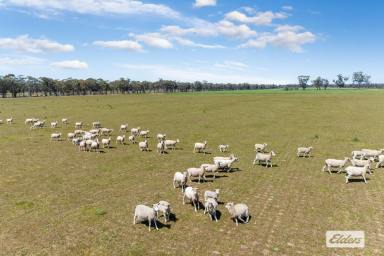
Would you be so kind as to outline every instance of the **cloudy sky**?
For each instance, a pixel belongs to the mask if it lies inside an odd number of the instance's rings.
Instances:
[[[186,81],[206,80],[216,82],[290,83],[296,81],[298,75],[303,74],[314,76],[320,75],[332,79],[339,73],[348,74],[360,70],[371,74],[373,82],[384,82],[384,75],[381,69],[384,63],[384,53],[382,29],[384,24],[382,13],[384,1],[378,0],[361,1],[339,0],[213,0],[65,0],[0,0],[0,75],[8,73],[59,78],[74,77],[78,78],[99,77],[106,79],[130,78],[136,80],[155,80],[159,78]]]

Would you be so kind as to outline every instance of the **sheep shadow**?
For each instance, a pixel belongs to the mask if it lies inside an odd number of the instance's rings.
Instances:
[[[170,213],[169,217],[169,221],[176,222],[179,220],[176,215],[175,213]]]
[[[207,177],[212,178],[212,180],[224,178],[227,178],[229,176],[227,175],[219,175],[221,176],[217,175],[216,175],[214,179],[214,175],[210,175],[208,176],[207,174]]]
[[[194,179],[189,181],[192,182],[200,184],[209,182],[213,182],[213,180],[211,179],[201,179],[199,183],[198,179]]]
[[[165,228],[170,229],[171,227],[171,225],[169,224],[165,224],[161,222],[158,220],[156,220],[156,222],[158,229],[162,229]],[[148,229],[149,225],[149,221],[148,220],[144,220],[146,221],[138,222],[139,223],[144,224]],[[153,221],[151,223],[151,229],[156,229],[156,228]]]
[[[362,178],[351,178],[353,179],[349,179],[347,184],[350,183],[356,183],[363,182],[364,184],[364,179]],[[367,183],[370,179],[369,177],[366,177],[366,178]]]
[[[219,173],[232,173],[242,171],[240,168],[236,167],[237,168],[229,168],[221,169],[220,168]]]
[[[249,214],[249,218],[248,222],[242,222],[242,221],[238,219],[239,226],[241,224],[249,224],[252,218],[251,214],[250,216]],[[235,219],[233,219],[232,220],[235,224]]]

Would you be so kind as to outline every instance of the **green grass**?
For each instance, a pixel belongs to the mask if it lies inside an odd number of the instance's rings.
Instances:
[[[383,220],[384,176],[381,169],[369,177],[368,183],[352,182],[346,186],[343,174],[329,174],[321,172],[324,159],[349,157],[351,150],[363,148],[382,148],[383,126],[384,90],[367,90],[287,91],[280,90],[220,92],[166,95],[162,94],[8,99],[0,100],[0,120],[13,115],[16,124],[0,126],[0,237],[0,255],[209,255],[213,254],[260,255],[379,255],[384,249],[384,231]],[[252,217],[249,224],[236,227],[229,217],[224,205],[219,206],[221,217],[218,223],[213,222],[201,211],[195,213],[190,205],[182,205],[182,194],[171,186],[174,172],[212,161],[212,157],[218,155],[217,144],[230,144],[230,152],[240,157],[235,166],[241,170],[233,173],[219,173],[222,177],[212,182],[191,185],[199,187],[201,195],[205,189],[221,188],[220,200],[224,202],[234,201],[248,204]],[[52,121],[67,117],[72,123],[67,127],[60,126],[57,130],[65,134],[72,131],[75,121],[91,122],[99,119],[105,127],[115,128],[115,137],[120,124],[128,122],[130,128],[138,126],[151,131],[150,146],[152,152],[139,152],[137,145],[115,146],[101,154],[80,152],[67,141],[49,142],[50,128],[32,131],[23,124],[26,117],[35,117]],[[156,231],[149,232],[144,224],[132,225],[134,206],[141,203],[150,205],[159,200],[168,200],[178,220]],[[326,230],[365,230],[367,247],[363,250],[338,250],[325,248],[325,234]],[[260,166],[251,166],[254,157],[253,144],[264,142],[276,152],[275,167],[267,169]],[[169,138],[180,139],[179,149],[163,156],[156,153],[154,136],[159,132],[166,133]],[[307,159],[298,159],[295,154],[296,148],[302,145],[313,145],[314,157]],[[194,142],[208,140],[209,155],[192,154],[192,146]]]

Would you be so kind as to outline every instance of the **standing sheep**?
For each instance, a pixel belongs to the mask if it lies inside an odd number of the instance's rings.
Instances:
[[[277,155],[273,152],[275,151],[271,151],[271,152],[266,154],[264,153],[256,153],[255,160],[254,158],[253,165],[255,165],[257,161],[259,165],[263,163],[264,163],[266,167],[270,166],[270,167],[274,166],[272,164],[272,157]]]
[[[83,126],[83,122],[75,122],[75,129],[81,129]]]
[[[352,166],[359,167],[363,167],[367,165],[369,166],[369,169],[368,170],[371,175],[371,167],[370,167],[373,162],[374,162],[374,158],[373,157],[369,157],[369,159],[367,160],[352,159],[351,162]]]
[[[166,201],[159,201],[159,203],[157,203],[157,217],[158,215],[159,217],[158,212],[162,212],[164,216],[165,222],[165,223],[170,220],[170,216],[171,212],[170,203],[169,203]]]
[[[143,130],[139,132],[139,134],[141,137],[148,138],[148,135],[150,131],[148,130]]]
[[[13,117],[6,119],[6,123],[9,124],[13,124]]]
[[[117,136],[116,140],[116,144],[120,144],[124,145],[125,143],[125,135],[121,135],[123,136]]]
[[[67,118],[62,118],[62,120],[61,120],[64,125],[68,125],[69,122]]]
[[[51,141],[55,140],[58,141],[61,139],[61,133],[52,133],[51,136]]]
[[[198,142],[194,144],[194,148],[193,153],[199,153],[204,152],[202,153],[206,154],[206,151],[207,141],[202,142],[204,143]]]
[[[136,143],[135,136],[134,135],[130,135],[128,138],[129,143],[135,144]]]
[[[101,143],[102,141],[103,148],[110,148],[111,138],[109,137],[108,139],[104,139],[106,138],[102,139]]]
[[[140,132],[140,129],[142,128],[138,127],[136,128],[131,128],[131,135],[138,136]]]
[[[376,165],[376,169],[380,167],[384,164],[384,155],[379,155],[378,158],[378,163]]]
[[[212,198],[216,200],[217,202],[220,191],[220,189],[215,189],[214,191],[210,191],[208,190],[204,192],[204,199],[206,202],[208,198]]]
[[[165,151],[165,146],[164,141],[160,141],[157,145],[157,152],[161,154],[163,154],[167,151]]]
[[[327,167],[327,171],[328,169],[329,174],[331,174],[331,169],[333,168],[337,168],[338,172],[339,171],[345,166],[348,161],[350,161],[350,158],[346,157],[345,156],[344,160],[334,159],[326,159],[325,162],[325,166],[324,164],[322,171],[323,169],[323,173]]]
[[[178,172],[177,171],[174,175],[173,182],[173,186],[175,190],[177,184],[180,188],[181,187],[183,193],[187,183],[187,172],[182,172],[184,173]]]
[[[57,128],[58,124],[58,121],[53,121],[55,122],[51,122],[51,128],[54,128],[52,129]]]
[[[101,128],[101,124],[100,121],[96,121],[92,123],[92,127],[95,129]]]
[[[209,172],[213,173],[213,177],[215,180],[216,176],[216,172],[217,174],[219,169],[219,166],[220,168],[219,163],[214,163],[216,164],[203,164],[199,167],[202,168],[204,168],[206,172]]]
[[[119,131],[122,132],[127,132],[128,128],[128,124],[122,124],[120,127]]]
[[[264,153],[266,148],[268,144],[264,143],[262,144],[255,144],[255,150],[253,151]]]
[[[366,178],[366,173],[368,169],[369,171],[369,165],[365,165],[367,166],[361,167],[347,166],[349,167],[345,168],[346,174],[346,183],[348,183],[350,178],[353,177],[359,176],[363,177],[365,183],[367,183]]]
[[[154,222],[155,227],[158,231],[157,222],[157,216],[158,208],[157,204],[154,204],[152,208],[144,205],[137,205],[135,209],[134,216],[133,225],[135,225],[137,221],[138,222],[148,221],[149,227],[149,231],[151,231],[151,223]]]
[[[248,223],[249,219],[249,209],[247,205],[242,203],[238,204],[234,204],[233,202],[228,202],[225,207],[227,208],[230,215],[232,219],[234,219],[236,223],[236,226],[238,226],[238,219],[242,221],[244,223]],[[244,219],[245,217],[245,221]]]
[[[198,182],[199,184],[202,178],[203,178],[204,181],[206,181],[205,173],[205,169],[203,168],[188,168],[187,171],[189,180],[192,182],[191,178],[194,177],[198,177]]]
[[[164,141],[166,138],[166,134],[159,134],[161,133],[157,134],[157,136],[156,136],[158,141]]]
[[[149,151],[149,148],[148,141],[146,140],[142,142],[139,142],[139,146],[138,144],[140,151]]]
[[[214,163],[218,165],[220,169],[227,170],[227,172],[228,172],[232,171],[232,167],[231,169],[233,163],[239,160],[235,157],[231,159],[226,160],[228,159],[219,160],[221,159],[217,160],[214,160]]]
[[[300,157],[310,157],[310,155],[313,149],[312,145],[311,147],[298,147],[297,150],[297,156]]]
[[[205,207],[204,212],[204,214],[208,213],[212,222],[213,219],[212,216],[214,217],[216,222],[218,221],[217,218],[217,210],[218,204],[216,200],[212,198],[208,198],[205,202],[204,207]]]
[[[187,199],[193,204],[195,212],[200,209],[200,205],[198,192],[198,188],[187,187],[184,192],[183,199],[183,204],[185,204],[185,199]]]
[[[227,152],[229,147],[229,145],[227,144],[223,145],[225,144],[222,144],[218,146],[218,148],[220,152]]]
[[[180,140],[178,139],[174,140],[165,140],[165,147],[166,149],[170,149],[175,150],[176,148],[176,144],[180,142]]]
[[[351,154],[353,159],[364,159],[365,157],[365,152],[364,152],[360,150],[355,150],[354,152],[353,150]]]

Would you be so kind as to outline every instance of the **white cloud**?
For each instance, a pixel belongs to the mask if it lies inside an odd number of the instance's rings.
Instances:
[[[176,11],[167,6],[162,4],[144,3],[138,0],[2,0],[2,5],[6,7],[12,7],[31,8],[45,13],[70,12],[74,12],[84,14],[92,14],[96,15],[111,14],[154,14],[172,18],[177,18],[181,15]]]
[[[15,38],[0,38],[0,48],[7,49],[14,49],[18,51],[24,52],[37,53],[49,51],[52,52],[69,52],[74,50],[74,46],[67,44],[63,44],[53,41],[46,39],[35,39],[31,38],[27,35],[23,35]]]
[[[201,7],[212,6],[216,6],[217,2],[217,0],[195,0],[194,7],[198,7],[197,8]]]
[[[233,61],[225,61],[221,63],[218,63],[214,64],[214,67],[229,69],[232,69],[241,70],[245,69],[249,67],[248,65],[241,62]]]
[[[194,42],[188,39],[183,38],[179,37],[177,37],[173,39],[181,45],[185,46],[201,48],[210,49],[221,49],[225,48],[224,46],[217,44],[213,45],[207,44],[203,44]]]
[[[248,16],[245,14],[241,12],[237,11],[233,11],[226,14],[225,17],[228,20],[233,21],[258,25],[266,25],[271,24],[274,19],[283,19],[287,18],[287,14],[279,12],[275,13],[270,11],[262,12],[258,12],[253,16]]]
[[[256,31],[255,31],[250,28],[245,24],[237,25],[231,22],[226,20],[222,20],[216,23],[212,23],[207,21],[198,20],[194,26],[189,28],[182,28],[178,26],[163,26],[161,29],[162,32],[172,35],[180,36],[189,34],[193,34],[201,36],[216,36],[223,35],[229,37],[245,38],[257,35]]]
[[[111,48],[127,50],[134,51],[141,51],[143,48],[138,42],[130,40],[121,40],[119,41],[96,41],[92,43],[95,45],[100,46],[106,48]]]
[[[85,62],[84,62],[77,60],[67,60],[65,61],[55,62],[51,64],[53,66],[58,68],[69,69],[86,69],[88,68],[88,64]]]
[[[286,11],[292,11],[294,8],[292,6],[286,5],[287,6],[282,6],[282,9]]]
[[[248,47],[259,48],[264,48],[270,44],[279,47],[287,48],[294,52],[302,52],[302,45],[315,42],[317,37],[312,33],[308,31],[303,31],[304,29],[303,27],[299,26],[281,25],[276,28],[274,33],[265,33],[254,39],[249,40],[245,43],[240,46],[248,49]]]
[[[0,57],[0,65],[12,66],[35,65],[43,63],[44,61],[43,59],[32,57],[27,56],[25,57]]]
[[[159,33],[144,33],[146,34],[135,35],[131,35],[138,41],[143,42],[151,47],[160,48],[166,49],[173,48],[173,44],[166,38],[165,38]]]

